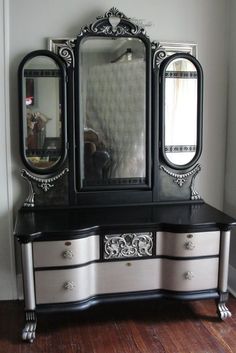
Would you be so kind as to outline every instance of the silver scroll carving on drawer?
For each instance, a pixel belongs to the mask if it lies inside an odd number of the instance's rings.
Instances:
[[[133,257],[141,257],[152,256],[153,242],[153,234],[150,232],[146,232],[144,233],[127,233],[119,234],[105,235],[104,240],[104,259],[124,258]]]

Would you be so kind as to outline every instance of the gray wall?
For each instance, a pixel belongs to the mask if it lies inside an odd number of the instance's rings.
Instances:
[[[236,100],[236,65],[235,67],[236,59],[236,44],[235,40],[236,36],[236,3],[234,0],[230,0],[230,15],[229,46],[229,65],[228,88],[228,118],[227,141],[226,167],[225,188],[224,208],[225,212],[228,212],[231,216],[236,217],[236,108],[235,104]],[[230,279],[229,284],[231,288],[236,295],[236,254],[235,256],[236,248],[236,230],[233,230],[231,240],[230,267]]]
[[[205,75],[204,90],[204,146],[201,162],[203,169],[198,178],[197,182],[199,192],[206,201],[219,208],[223,207],[226,133],[227,87],[228,0],[168,0],[164,1],[158,0],[150,0],[146,2],[141,2],[122,0],[116,2],[109,0],[101,0],[97,3],[91,0],[64,0],[23,0],[19,1],[13,0],[0,0],[10,5],[6,20],[9,21],[9,51],[10,81],[10,115],[12,158],[12,172],[8,176],[8,182],[12,188],[13,202],[15,210],[21,205],[26,193],[26,187],[19,175],[19,170],[22,166],[19,156],[18,145],[17,74],[17,68],[20,61],[27,52],[46,47],[46,38],[51,37],[60,37],[75,36],[80,30],[81,26],[94,20],[97,15],[103,14],[114,5],[128,16],[153,22],[153,26],[147,29],[151,40],[187,42],[196,42],[198,46],[198,58],[202,64]],[[10,243],[3,255],[2,261],[7,264],[9,256],[12,251]],[[0,272],[0,281],[8,275],[10,267],[6,268],[2,266]],[[4,237],[0,237],[0,250],[5,243]],[[12,293],[11,285],[7,283],[7,293]],[[6,299],[7,295],[0,293],[0,299]]]

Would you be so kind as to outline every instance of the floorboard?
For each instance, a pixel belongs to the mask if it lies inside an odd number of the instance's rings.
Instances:
[[[190,302],[179,302],[163,300],[157,301],[107,305],[102,305],[83,312],[64,313],[47,315],[43,314],[39,315],[36,339],[33,344],[21,342],[21,330],[23,326],[23,303],[16,301],[0,302],[0,353],[236,353],[236,298],[230,297],[228,306],[233,316],[225,321],[220,321],[216,314],[216,306],[213,300]]]

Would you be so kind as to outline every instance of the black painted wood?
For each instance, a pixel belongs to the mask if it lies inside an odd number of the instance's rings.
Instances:
[[[65,65],[58,55],[48,50],[37,50],[27,54],[22,60],[19,66],[18,71],[18,83],[19,105],[20,125],[19,123],[20,140],[19,138],[20,146],[20,151],[22,160],[27,169],[34,173],[41,175],[47,176],[59,170],[65,161],[67,156],[67,147],[68,149],[67,140],[67,92],[66,88],[67,74]],[[32,59],[41,56],[51,58],[56,64],[58,68],[59,77],[61,78],[60,83],[60,91],[61,113],[61,125],[62,123],[61,132],[61,144],[60,157],[56,163],[52,167],[44,168],[38,168],[34,166],[28,161],[27,154],[26,138],[24,130],[25,122],[25,103],[23,98],[25,70],[25,64]]]
[[[211,289],[207,290],[190,292],[181,292],[165,290],[155,290],[136,292],[123,293],[107,294],[97,295],[88,299],[75,302],[64,303],[50,304],[43,304],[37,305],[36,312],[66,312],[78,310],[86,310],[91,307],[95,306],[99,304],[124,303],[122,302],[154,300],[164,298],[168,299],[183,300],[189,301],[203,299],[219,299],[219,294],[217,289]]]
[[[129,206],[125,206],[82,208],[48,209],[35,210],[22,208],[18,213],[14,232],[16,237],[22,242],[38,240],[53,240],[83,237],[95,234],[103,235],[109,232],[109,234],[120,232],[155,231],[160,230],[174,232],[186,232],[218,230],[225,231],[236,225],[236,220],[213,207],[205,203],[200,204],[182,204]]]

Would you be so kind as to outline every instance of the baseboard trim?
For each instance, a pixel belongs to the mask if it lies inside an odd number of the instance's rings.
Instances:
[[[236,297],[236,268],[235,268],[231,265],[229,265],[229,274],[228,289],[231,294],[235,297]]]

